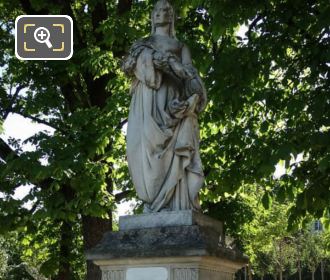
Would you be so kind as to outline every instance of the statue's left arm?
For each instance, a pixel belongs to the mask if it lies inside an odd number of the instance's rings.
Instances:
[[[199,112],[203,111],[206,105],[207,99],[206,90],[200,76],[199,75],[197,70],[193,65],[191,55],[189,50],[187,46],[185,44],[182,49],[181,58],[181,64],[186,75],[185,81],[186,95],[189,96],[196,94],[199,96],[199,104],[197,108],[198,113]]]

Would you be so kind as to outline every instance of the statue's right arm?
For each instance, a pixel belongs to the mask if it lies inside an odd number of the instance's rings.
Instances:
[[[129,76],[133,76],[134,74],[134,70],[136,66],[136,60],[129,55],[124,59],[124,60],[122,64],[121,69]]]
[[[140,41],[138,41],[134,43],[129,52],[129,53],[125,58],[122,63],[121,69],[129,76],[134,76],[134,72],[137,62],[137,60],[139,56],[145,47]]]

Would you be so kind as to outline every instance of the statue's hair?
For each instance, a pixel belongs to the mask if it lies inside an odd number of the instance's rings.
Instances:
[[[154,16],[156,12],[159,8],[164,6],[169,7],[172,19],[171,22],[170,28],[170,32],[169,36],[173,38],[176,38],[175,31],[175,24],[174,26],[175,20],[175,15],[173,7],[167,0],[161,0],[157,1],[152,12],[151,17],[152,28],[151,32],[152,36],[155,32],[156,31],[156,27],[154,23]]]

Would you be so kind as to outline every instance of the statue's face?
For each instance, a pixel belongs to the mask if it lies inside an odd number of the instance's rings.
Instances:
[[[155,7],[154,14],[154,23],[156,26],[169,24],[172,22],[173,18],[173,13],[171,7],[167,5],[161,5],[157,7]]]

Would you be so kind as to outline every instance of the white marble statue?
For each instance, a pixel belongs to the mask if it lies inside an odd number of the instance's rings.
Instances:
[[[151,36],[139,40],[131,47],[130,52],[123,64],[123,68],[126,73],[134,78],[131,89],[132,97],[128,121],[127,136],[127,154],[129,170],[139,198],[145,202],[145,212],[156,212],[164,210],[174,211],[191,209],[200,210],[198,194],[203,184],[204,180],[199,150],[199,130],[197,116],[206,106],[206,93],[202,82],[196,70],[192,64],[190,53],[186,45],[176,39],[174,25],[174,10],[167,0],[161,0],[156,3],[151,17],[152,23],[152,29]]]

